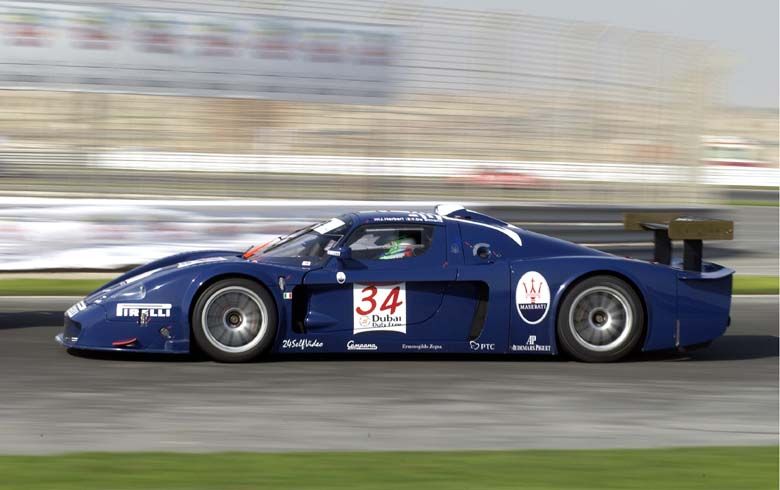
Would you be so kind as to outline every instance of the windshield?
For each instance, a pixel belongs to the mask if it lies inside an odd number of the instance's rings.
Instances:
[[[344,235],[349,228],[349,220],[343,216],[305,227],[292,233],[265,247],[252,254],[248,259],[282,258],[306,260],[311,261],[313,266],[327,257],[326,251],[337,243]]]

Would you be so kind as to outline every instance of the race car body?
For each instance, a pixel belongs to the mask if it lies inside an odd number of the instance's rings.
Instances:
[[[668,264],[623,258],[525,230],[479,213],[455,206],[439,207],[434,212],[382,211],[350,213],[303,229],[245,253],[230,251],[202,251],[171,256],[134,269],[97,290],[65,312],[65,329],[56,339],[66,347],[76,349],[134,351],[160,353],[187,353],[197,348],[216,360],[228,362],[246,361],[268,353],[434,352],[550,355],[563,352],[583,361],[614,361],[634,351],[682,348],[706,343],[723,334],[729,323],[732,269],[692,259]]]

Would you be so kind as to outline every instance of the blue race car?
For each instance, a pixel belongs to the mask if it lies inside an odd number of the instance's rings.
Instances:
[[[733,233],[733,222],[654,215],[626,215],[626,227],[654,231],[656,259],[652,262],[619,257],[523,229],[474,211],[451,205],[437,207],[435,212],[379,211],[350,213],[310,226],[243,253],[232,251],[201,251],[170,256],[139,267],[104,285],[65,312],[64,331],[56,337],[63,346],[74,349],[184,354],[198,349],[219,362],[242,362],[270,353],[426,352],[554,355],[561,352],[586,362],[616,361],[637,350],[681,349],[706,344],[723,334],[728,325],[733,270],[701,260],[702,240],[729,238]],[[685,240],[684,261],[671,261],[673,239]]]

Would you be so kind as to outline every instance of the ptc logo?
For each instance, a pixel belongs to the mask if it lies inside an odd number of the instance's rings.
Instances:
[[[544,276],[535,271],[529,271],[522,275],[516,286],[516,300],[517,310],[521,318],[527,323],[533,325],[538,324],[544,320],[549,309],[550,301],[550,291],[548,283]]]
[[[495,351],[495,343],[481,343],[474,341],[470,341],[469,344],[471,350],[480,351]]]

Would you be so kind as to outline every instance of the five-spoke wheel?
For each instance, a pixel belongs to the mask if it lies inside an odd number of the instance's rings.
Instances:
[[[575,285],[566,295],[562,303],[557,323],[557,330],[562,350],[581,360],[591,362],[606,362],[620,359],[632,351],[641,338],[644,327],[644,314],[639,297],[630,285],[617,277],[609,276],[594,276]]]
[[[224,362],[238,362],[250,360],[268,348],[273,341],[276,332],[277,320],[275,305],[270,295],[263,287],[251,280],[235,278],[219,281],[210,286],[199,296],[193,314],[193,335],[199,347],[213,359]]]

